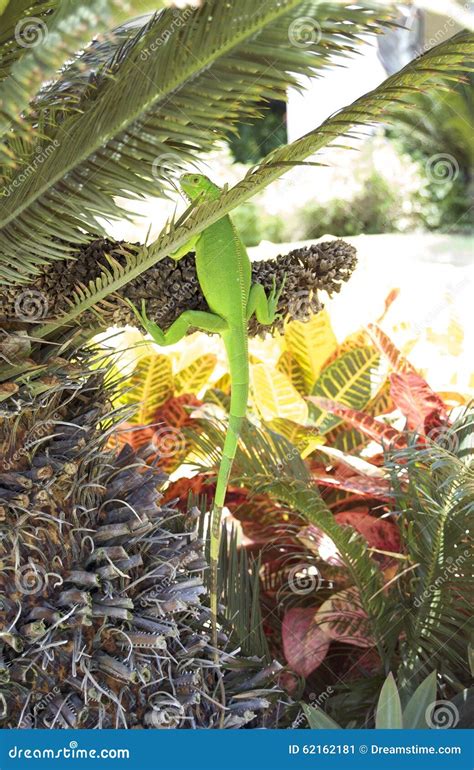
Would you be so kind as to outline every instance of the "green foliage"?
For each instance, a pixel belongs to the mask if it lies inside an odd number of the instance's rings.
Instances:
[[[471,210],[474,179],[474,143],[472,136],[474,121],[473,77],[466,73],[465,81],[452,84],[449,88],[436,94],[420,93],[410,96],[409,109],[395,110],[393,122],[387,130],[388,134],[401,149],[419,163],[425,182],[419,196],[420,210],[423,223],[428,229],[455,232],[473,231],[473,220]]]
[[[259,162],[262,158],[276,148],[285,144],[287,140],[287,133],[285,123],[285,104],[280,102],[272,102],[268,109],[264,110],[261,118],[238,124],[235,133],[229,134],[228,141],[234,160],[239,163],[252,164]],[[266,104],[261,106],[265,108]]]
[[[265,213],[260,210],[257,204],[250,201],[236,208],[232,215],[233,220],[245,245],[248,247],[256,246],[263,240],[267,240],[273,242],[283,242],[285,239],[285,225],[280,216],[273,216]]]
[[[390,672],[385,681],[380,692],[375,712],[375,729],[425,729],[431,726],[427,721],[428,709],[435,703],[437,686],[436,679],[436,671],[432,671],[419,686],[403,711],[398,689],[392,673]],[[323,711],[319,708],[315,708],[303,703],[302,708],[307,720],[310,729],[340,729],[340,725],[333,720]]]
[[[300,214],[296,225],[298,239],[307,240],[320,237],[326,234],[333,234],[342,237],[363,234],[372,234],[397,231],[402,210],[402,200],[395,187],[374,170],[365,182],[362,191],[358,193],[350,200],[340,199],[333,199],[324,204],[307,204]]]
[[[53,236],[74,242],[94,237],[101,229],[97,217],[114,220],[127,214],[128,202],[118,200],[117,195],[129,200],[146,194],[163,195],[170,191],[169,175],[196,161],[196,154],[212,149],[234,123],[257,115],[262,99],[284,99],[287,87],[296,84],[298,77],[327,65],[334,54],[345,56],[358,44],[357,33],[382,29],[384,14],[369,8],[341,8],[338,3],[296,0],[270,1],[256,7],[254,0],[223,3],[219,0],[206,0],[202,8],[181,11],[181,23],[177,25],[175,9],[167,8],[144,24],[128,25],[117,37],[86,46],[83,39],[67,65],[53,76],[49,69],[45,74],[51,81],[38,98],[38,82],[27,75],[22,86],[28,101],[36,100],[34,113],[24,119],[24,130],[30,141],[26,144],[16,142],[7,124],[0,133],[0,141],[10,164],[2,169],[4,203],[0,220],[0,275],[4,281],[20,282],[40,271],[41,264],[69,253],[67,243],[52,240]],[[292,46],[287,36],[290,24],[300,17],[302,7],[316,16],[322,35],[304,47]],[[10,70],[30,60],[25,48]],[[58,28],[58,48],[68,39],[68,32]],[[89,0],[98,9],[105,0]],[[193,56],[182,56],[185,50],[192,50]],[[35,173],[35,158],[42,174]],[[267,66],[270,51],[273,65]]]

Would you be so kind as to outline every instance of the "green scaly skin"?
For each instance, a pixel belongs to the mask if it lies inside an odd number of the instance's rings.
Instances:
[[[260,284],[251,284],[251,264],[245,248],[228,214],[192,239],[170,256],[177,261],[190,251],[196,251],[196,269],[200,287],[211,312],[187,310],[165,331],[148,319],[144,301],[141,314],[133,304],[129,303],[144,327],[159,346],[172,345],[184,337],[190,327],[217,334],[222,337],[226,350],[231,380],[231,399],[229,420],[217,480],[216,490],[211,519],[210,550],[210,601],[212,628],[212,640],[217,661],[217,621],[218,587],[217,578],[222,512],[231,470],[243,421],[247,408],[249,385],[248,339],[247,324],[254,312],[260,324],[271,325],[276,317],[276,309],[283,285],[277,293],[275,284],[269,298]],[[180,180],[180,186],[190,202],[219,199],[221,189],[202,174],[184,174]]]

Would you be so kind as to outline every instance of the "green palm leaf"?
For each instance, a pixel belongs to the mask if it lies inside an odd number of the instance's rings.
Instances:
[[[389,118],[389,111],[395,100],[401,101],[415,90],[427,86],[436,77],[437,82],[454,77],[467,66],[467,60],[474,50],[474,34],[460,33],[446,42],[429,51],[372,91],[327,120],[318,128],[288,146],[279,149],[266,158],[257,169],[250,170],[241,182],[231,189],[225,189],[218,200],[201,204],[190,209],[179,219],[168,224],[162,234],[153,244],[137,249],[136,254],[127,256],[125,265],[111,264],[111,268],[86,287],[80,287],[74,299],[74,309],[57,321],[46,325],[36,332],[41,336],[45,336],[62,324],[68,324],[83,311],[97,304],[170,253],[186,243],[191,236],[200,232],[283,174],[288,165],[300,162],[354,126],[372,123]]]
[[[297,77],[328,64],[333,54],[348,54],[358,43],[357,32],[381,30],[380,13],[355,7],[341,9],[337,3],[314,0],[271,0],[256,6],[254,0],[233,1],[207,0],[200,9],[181,11],[185,23],[177,23],[174,9],[165,9],[114,52],[112,70],[108,61],[98,74],[90,96],[52,125],[47,118],[48,100],[41,102],[45,114],[38,115],[38,123],[46,122],[38,136],[41,173],[28,174],[28,184],[16,184],[31,164],[31,158],[4,180],[4,200],[0,220],[0,278],[17,282],[38,271],[41,261],[65,256],[68,244],[50,241],[54,237],[75,241],[99,230],[97,215],[106,218],[123,217],[127,208],[115,200],[120,195],[130,198],[166,192],[169,173],[193,162],[198,151],[208,151],[237,120],[256,114],[262,99],[283,98],[289,85],[297,85]],[[294,47],[288,40],[289,26],[304,13],[312,16],[322,31],[310,46]],[[45,148],[53,144],[55,151],[44,157]]]

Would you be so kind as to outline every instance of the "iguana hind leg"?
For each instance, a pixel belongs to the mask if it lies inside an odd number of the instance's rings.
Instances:
[[[279,299],[285,283],[285,278],[277,291],[274,278],[271,294],[267,297],[265,290],[261,284],[253,284],[251,287],[247,307],[247,322],[255,312],[258,322],[265,325],[269,325],[273,323],[277,316],[277,308]]]
[[[218,315],[204,311],[188,310],[182,313],[165,333],[157,324],[156,324],[149,319],[146,313],[145,301],[142,300],[142,313],[130,302],[128,303],[132,308],[135,314],[146,330],[153,338],[156,343],[161,346],[168,346],[176,343],[184,337],[190,328],[196,328],[208,332],[220,333],[227,329],[227,323]]]

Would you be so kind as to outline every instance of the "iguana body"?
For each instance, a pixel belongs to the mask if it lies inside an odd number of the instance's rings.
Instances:
[[[238,235],[230,217],[226,215],[216,223],[210,226],[171,256],[175,259],[179,259],[191,250],[195,251],[196,267],[199,284],[211,312],[189,310],[184,312],[165,333],[147,318],[143,302],[142,315],[131,305],[147,330],[159,345],[172,345],[184,336],[190,327],[219,334],[223,340],[227,355],[231,381],[231,397],[229,421],[218,475],[211,521],[210,548],[210,596],[213,642],[217,656],[217,605],[218,601],[217,576],[222,510],[243,419],[246,415],[249,385],[248,341],[247,328],[248,321],[255,311],[259,323],[271,325],[276,315],[276,308],[279,296],[274,287],[268,299],[261,284],[251,284],[251,264],[244,245]],[[203,175],[187,174],[180,179],[181,188],[190,200],[206,200],[218,198],[221,190]]]

